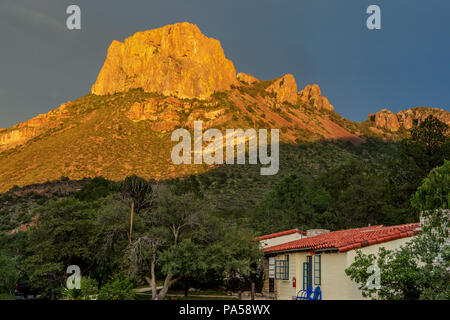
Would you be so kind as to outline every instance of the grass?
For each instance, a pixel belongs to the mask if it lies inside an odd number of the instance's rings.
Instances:
[[[12,294],[6,293],[0,293],[0,300],[14,300],[14,296]]]
[[[222,296],[226,296],[227,294],[227,292],[223,291],[205,290],[203,291],[201,291],[189,292],[188,296],[203,295],[211,295]],[[168,295],[169,294],[180,295],[184,295],[184,291],[169,291]]]
[[[171,299],[178,300],[237,300],[237,298],[230,296],[224,291],[207,290],[192,292],[189,293],[188,296],[184,296],[184,291],[174,290],[173,291],[169,291],[166,297],[166,300],[173,300]],[[136,293],[136,300],[151,300],[151,293]]]
[[[207,297],[202,297],[190,296],[184,297],[184,296],[182,297],[178,297],[177,300],[239,300],[235,297],[213,297],[215,296]]]

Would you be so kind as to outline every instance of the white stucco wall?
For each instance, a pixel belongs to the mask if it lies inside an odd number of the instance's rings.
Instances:
[[[301,233],[295,233],[287,235],[286,235],[268,239],[262,240],[260,240],[260,244],[262,248],[265,248],[278,245],[281,244],[296,240],[301,239],[304,237]]]
[[[296,275],[297,257],[296,253],[292,253],[294,254],[289,254],[289,280],[275,280],[276,284],[275,289],[276,287],[276,295],[278,300],[291,300],[294,295],[295,297],[297,292],[296,287],[293,287],[292,280]],[[277,259],[282,259],[286,254],[278,256],[277,255]]]
[[[413,237],[408,237],[406,238],[398,239],[384,243],[374,245],[362,248],[361,247],[361,251],[365,254],[377,254],[379,249],[379,248],[383,247],[390,250],[398,249],[403,245],[410,241]],[[359,299],[365,299],[362,295],[358,288],[358,286],[355,282],[351,281],[349,277],[345,274],[346,280],[346,294],[342,299],[352,300]],[[348,268],[354,261],[356,254],[356,250],[351,250],[346,252],[345,259],[346,257],[345,268]],[[341,298],[337,298],[338,294],[335,290],[331,289],[329,292],[330,299],[339,299]]]
[[[320,253],[321,257],[321,287],[323,300],[355,300],[364,299],[356,284],[345,274],[345,269],[349,267],[353,262],[356,255],[355,249],[350,251],[341,253],[337,252],[333,253]],[[277,290],[277,299],[284,300],[291,300],[292,296],[296,296],[298,291],[303,289],[303,263],[306,262],[307,256],[311,254],[307,251],[305,252],[296,252],[290,254],[290,281],[275,280],[275,287]],[[380,247],[388,249],[396,249],[412,239],[408,237],[366,247],[360,249],[364,254],[377,253]],[[295,275],[297,282],[296,288],[292,288],[292,277]],[[282,253],[279,257],[285,256]]]

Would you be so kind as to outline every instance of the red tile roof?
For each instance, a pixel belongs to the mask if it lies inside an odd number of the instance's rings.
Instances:
[[[410,237],[420,232],[420,223],[412,223],[410,224],[391,226],[384,226],[382,225],[336,231],[305,238],[270,247],[264,249],[264,253],[269,253],[293,250],[309,250],[332,249],[338,249],[340,253],[354,249],[371,245],[390,241],[406,237]]]
[[[292,229],[290,230],[284,231],[267,235],[264,235],[256,238],[256,240],[264,240],[279,237],[296,233],[300,233],[301,234],[306,235],[306,232],[296,229]]]

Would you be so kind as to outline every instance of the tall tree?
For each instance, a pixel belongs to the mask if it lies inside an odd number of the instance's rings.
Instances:
[[[418,189],[412,200],[412,205],[421,211],[424,218],[421,225],[423,232],[398,250],[388,250],[381,248],[377,255],[373,254],[365,255],[359,251],[352,265],[346,270],[346,274],[357,283],[364,296],[380,299],[441,299],[446,300],[450,299],[450,255],[449,226],[450,214],[449,209],[450,193],[450,162],[446,161],[443,166],[433,169]],[[368,267],[374,264],[378,265],[380,272],[381,288],[374,288],[366,285],[367,281],[371,275],[368,271]]]
[[[164,270],[165,278],[162,288],[158,290],[156,284],[156,267],[159,261],[161,254],[167,250],[177,251],[176,250],[185,236],[200,227],[202,221],[201,216],[205,206],[201,204],[198,197],[191,193],[185,193],[181,195],[176,195],[171,189],[166,186],[161,185],[157,188],[156,209],[148,213],[146,217],[147,231],[133,242],[130,247],[129,254],[132,269],[134,276],[145,264],[149,264],[150,277],[146,277],[152,289],[152,298],[159,300],[163,299],[172,285],[181,279],[177,268],[173,266],[164,264],[161,268]]]
[[[153,195],[152,184],[144,179],[134,175],[128,177],[122,182],[121,187],[121,191],[124,197],[130,199],[130,221],[129,242],[131,245],[132,238],[134,218],[134,212],[138,213],[144,210],[149,208],[152,204],[154,198]]]

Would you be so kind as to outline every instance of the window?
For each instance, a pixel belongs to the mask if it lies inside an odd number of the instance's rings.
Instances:
[[[289,255],[284,256],[284,260],[275,260],[275,279],[280,280],[289,280]]]
[[[307,290],[308,287],[312,287],[314,282],[315,287],[316,286],[320,286],[321,284],[321,256],[320,255],[316,255],[312,256],[306,256],[307,262],[303,263],[303,290]]]
[[[321,285],[321,256],[319,255],[315,255],[314,258],[314,285],[319,286]]]
[[[304,263],[303,264],[303,290],[306,291],[308,287],[308,263],[306,262]]]

